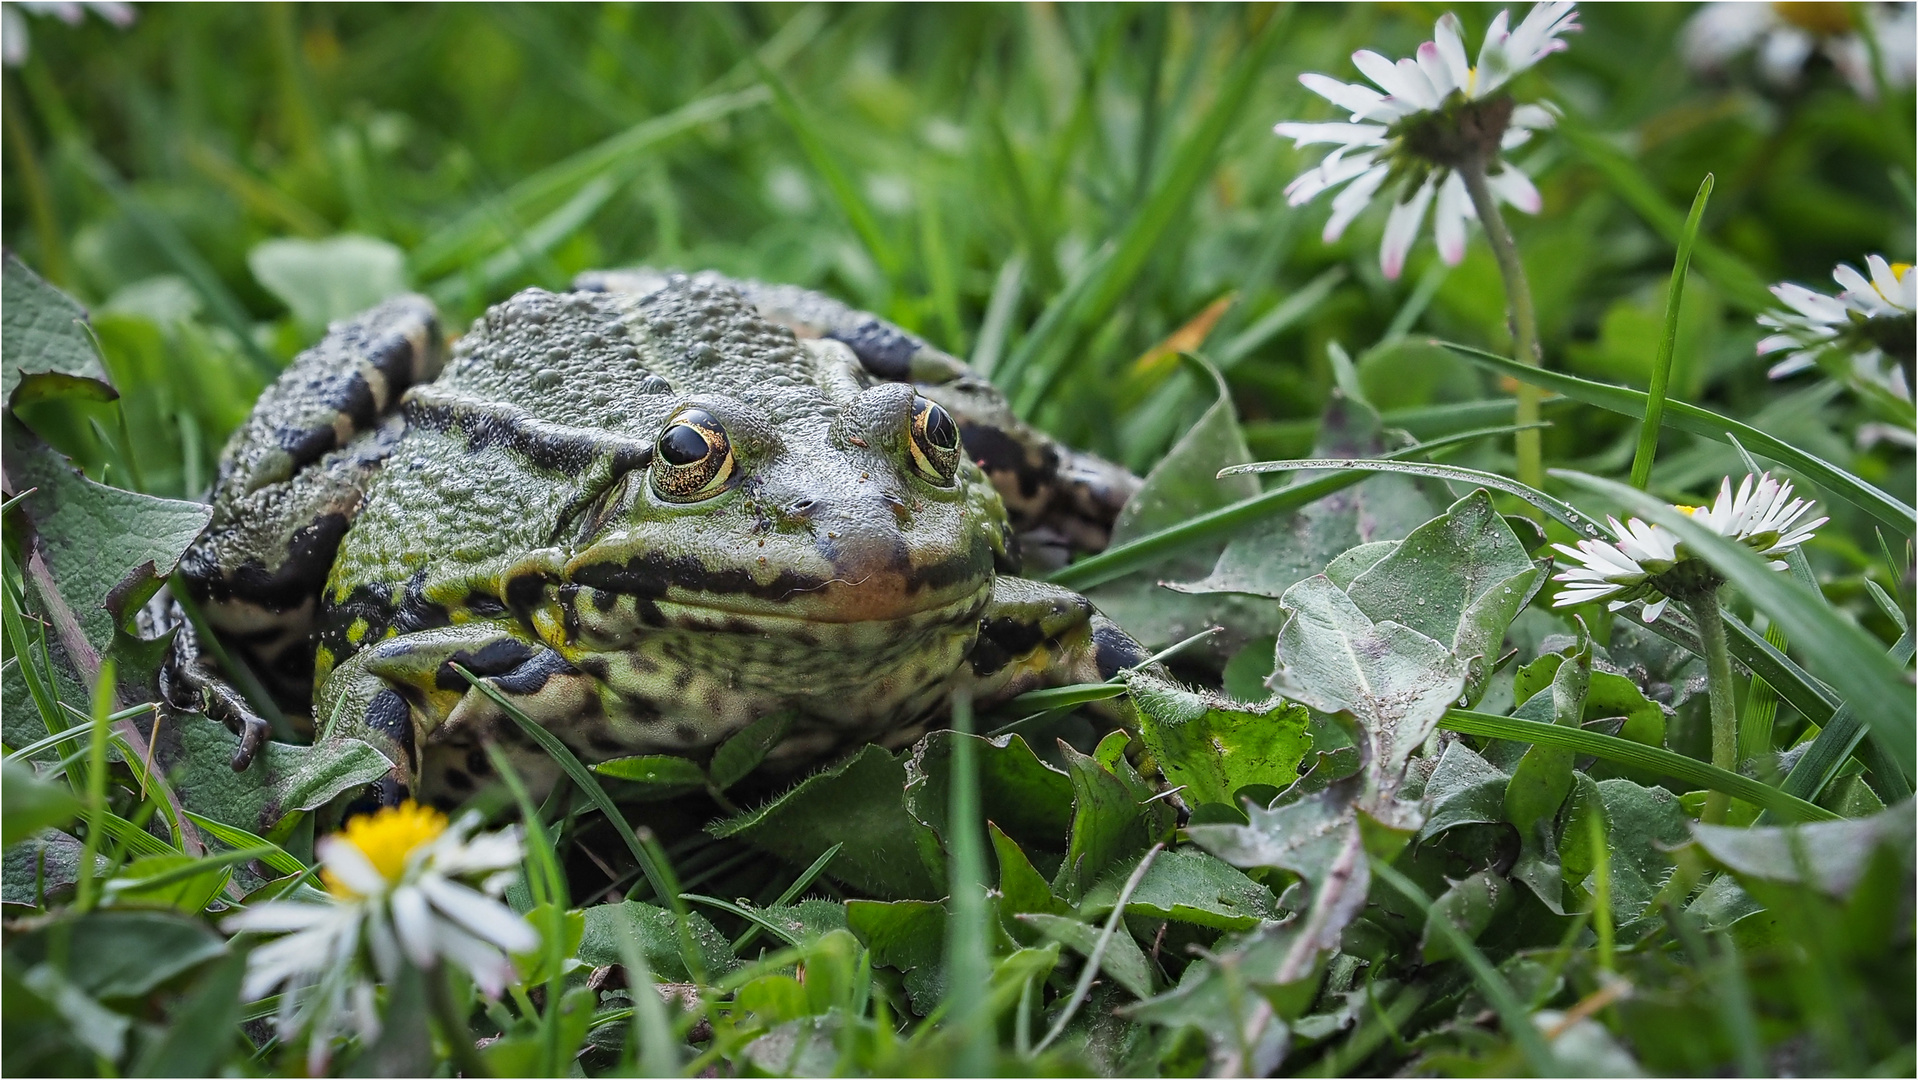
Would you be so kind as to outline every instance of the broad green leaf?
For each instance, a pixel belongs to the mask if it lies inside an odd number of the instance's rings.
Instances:
[[[226,952],[226,943],[198,918],[162,911],[102,910],[83,914],[65,913],[53,922],[40,925],[9,945],[7,963],[29,967],[46,959],[55,933],[64,937],[67,974],[77,988],[94,997],[104,999],[140,998],[171,978]]]
[[[1100,972],[1111,977],[1137,998],[1150,997],[1155,986],[1150,962],[1129,934],[1122,930],[1113,934],[1101,956]],[[1066,946],[1083,957],[1089,958],[1096,948],[1103,927],[1064,916],[1037,913],[1017,915],[1018,921],[1036,929],[1045,937]]]
[[[32,272],[9,251],[4,257],[3,293],[0,297],[0,368],[5,373],[0,398],[8,408],[36,399],[70,395],[100,401],[117,397],[86,328],[87,313],[79,304]]]
[[[594,967],[623,963],[619,946],[619,933],[628,932],[639,944],[649,968],[660,980],[684,982],[692,979],[681,957],[682,940],[674,911],[635,901],[625,901],[615,904],[596,904],[584,908],[584,925],[575,955],[583,962]],[[693,912],[685,917],[709,977],[718,978],[740,966],[728,942],[703,915]]]
[[[1234,702],[1141,673],[1128,675],[1126,683],[1139,714],[1139,734],[1171,785],[1186,788],[1183,797],[1188,806],[1208,803],[1235,805],[1237,792],[1248,784],[1285,788],[1298,778],[1298,766],[1312,746],[1306,708],[1274,699],[1256,705]]]
[[[335,321],[355,315],[407,290],[404,253],[390,242],[367,236],[343,234],[319,240],[288,238],[267,240],[257,245],[247,254],[247,263],[258,283],[288,308],[297,323],[308,333],[318,333]]]
[[[1527,884],[1553,912],[1562,912],[1561,870],[1556,850],[1554,825],[1559,809],[1573,788],[1573,752],[1561,746],[1539,743],[1529,747],[1517,763],[1505,793],[1505,817],[1519,832],[1522,847],[1512,875]],[[1557,666],[1549,692],[1540,693],[1533,699],[1543,704],[1548,693],[1552,722],[1559,727],[1576,728],[1581,724],[1591,671],[1591,644],[1581,625],[1580,646]]]
[[[1475,941],[1509,902],[1512,887],[1504,877],[1489,870],[1481,870],[1456,882],[1433,902],[1427,914],[1427,925],[1420,944],[1422,959],[1428,963],[1459,958],[1448,935],[1435,933],[1430,923],[1445,918],[1467,941]]]
[[[74,893],[84,852],[82,843],[70,834],[57,830],[48,830],[5,848],[4,868],[0,870],[0,903],[37,906],[43,898],[49,903],[70,899]],[[105,856],[95,854],[95,876],[104,876],[110,865]]]
[[[169,1015],[170,1025],[144,1048],[132,1075],[152,1077],[173,1076],[214,1076],[233,1050],[238,1032],[241,1002],[240,991],[247,964],[246,950],[236,949],[210,969],[188,1000]]]
[[[1663,788],[1644,786],[1625,779],[1607,779],[1595,783],[1607,825],[1611,899],[1615,925],[1623,926],[1647,914],[1649,906],[1675,870],[1670,852],[1686,840],[1688,821],[1676,796]]]
[[[871,951],[873,965],[895,968],[905,974],[904,985],[914,1010],[923,1016],[930,1012],[946,994],[943,958],[947,913],[941,904],[916,900],[888,902],[853,900],[846,903],[848,929]]]
[[[31,1039],[37,1041],[52,1033],[57,1040],[62,1034],[90,1053],[95,1062],[119,1060],[132,1019],[102,1005],[53,964],[41,963],[29,968],[15,959],[0,974],[5,981],[7,1005],[5,1019],[9,1027],[23,1019],[33,1028]],[[12,1030],[8,1031],[9,1047],[28,1041]],[[82,1074],[80,1067],[72,1067],[73,1075]]]
[[[1172,586],[1183,593],[1228,592],[1278,598],[1292,585],[1323,570],[1342,553],[1361,544],[1400,539],[1437,513],[1448,497],[1434,485],[1411,478],[1394,476],[1352,477],[1303,477],[1261,498],[1279,499],[1282,492],[1314,496],[1289,512],[1269,515],[1240,527],[1204,578]],[[1314,458],[1357,459],[1395,457],[1412,451],[1401,434],[1386,431],[1371,405],[1335,392],[1326,405],[1313,448]],[[1227,480],[1248,482],[1252,478],[1234,472]]]
[[[707,788],[707,774],[698,764],[686,758],[672,755],[641,755],[613,759],[589,766],[596,773],[635,785],[632,789],[621,791],[622,795],[640,801],[663,800]]]
[[[1118,860],[1145,851],[1172,826],[1172,809],[1164,801],[1146,802],[1152,796],[1122,759],[1114,769],[1092,756],[1080,754],[1062,740],[1059,745],[1074,792],[1075,805],[1066,856],[1052,884],[1054,892],[1069,903],[1077,903],[1090,885]]]
[[[117,906],[169,906],[191,915],[201,913],[225,887],[232,875],[232,861],[236,853],[227,853],[228,858],[217,859],[174,853],[141,857],[127,864],[107,883],[107,896]],[[250,853],[237,853],[250,859]]]
[[[785,738],[796,716],[794,712],[782,710],[761,718],[724,741],[715,752],[708,771],[713,786],[720,791],[727,790],[750,774],[763,760],[768,752]]]
[[[1908,537],[1918,531],[1918,511],[1842,468],[1749,425],[1679,401],[1666,402],[1665,426],[1729,443],[1735,440],[1757,454],[1777,461],[1799,473],[1831,495],[1844,499]],[[1523,365],[1509,359],[1466,346],[1440,342],[1444,346],[1489,369],[1625,416],[1642,417],[1648,401],[1644,392]]]
[[[1256,462],[1230,469],[1228,473],[1271,473],[1275,472],[1340,470],[1395,473],[1478,485],[1522,499],[1581,537],[1594,538],[1608,534],[1600,523],[1569,504],[1500,474],[1456,466],[1385,459],[1355,460],[1312,458],[1278,461]]]
[[[944,868],[936,834],[907,811],[904,799],[905,763],[877,745],[868,745],[851,759],[811,776],[764,807],[707,826],[713,836],[736,838],[803,868],[842,840],[846,845],[826,870],[827,875],[874,895],[906,899],[943,896]]]
[[[1911,805],[1901,804],[1870,817],[1778,827],[1737,828],[1692,824],[1691,831],[1706,853],[1749,885],[1759,882],[1807,886],[1837,898],[1846,897],[1865,875],[1875,854],[1882,848],[1893,852],[1909,870],[1913,858],[1914,822]]]
[[[45,829],[63,827],[81,812],[81,805],[66,784],[40,780],[30,765],[10,759],[4,763],[4,776],[0,788],[0,818],[4,819],[0,831],[0,846],[10,847]]]
[[[972,740],[980,810],[985,817],[1028,851],[1040,852],[1048,866],[1065,848],[1073,817],[1073,786],[1067,775],[1040,760],[1020,735],[1010,734],[989,738],[938,730],[914,745],[906,762],[905,806],[910,814],[933,830],[944,844],[949,843],[948,817],[951,803],[952,744],[959,739]]]
[[[1918,710],[1908,675],[1888,659],[1881,645],[1852,622],[1839,616],[1822,597],[1784,574],[1775,573],[1758,555],[1702,526],[1669,505],[1625,485],[1582,473],[1555,470],[1552,474],[1617,502],[1649,521],[1673,530],[1692,553],[1708,562],[1755,605],[1781,624],[1785,632],[1821,669],[1829,683],[1853,706],[1890,759],[1910,777],[1914,768],[1914,715]]]
[[[1445,645],[1410,628],[1389,621],[1376,623],[1323,575],[1302,581],[1287,591],[1280,603],[1290,616],[1279,637],[1274,687],[1287,697],[1328,713],[1347,713],[1354,718],[1367,744],[1370,789],[1389,799],[1400,784],[1407,759],[1420,748],[1441,716],[1463,695],[1466,678],[1464,667]]]
[[[1494,508],[1489,495],[1482,488],[1455,503],[1442,514],[1416,529],[1391,551],[1354,579],[1345,591],[1359,609],[1376,621],[1392,620],[1447,645],[1467,671],[1465,698],[1472,703],[1480,697],[1510,622],[1531,599],[1545,579],[1545,572],[1534,564],[1510,526]]]
[[[1070,913],[1071,907],[1054,895],[1050,885],[1019,846],[994,823],[988,822],[988,831],[999,866],[998,889],[1000,896],[1000,910],[1007,915],[1034,912],[1062,915]]]
[[[1233,968],[1228,976],[1214,959],[1190,963],[1176,987],[1157,997],[1120,1008],[1122,1016],[1175,1029],[1189,1026],[1205,1034],[1214,1075],[1274,1075],[1278,1071],[1292,1034],[1285,1016],[1274,1017],[1270,999],[1274,996],[1287,1003],[1302,996],[1307,1000],[1293,1012],[1302,1014],[1309,1006],[1318,982],[1316,969],[1296,977],[1287,985],[1274,985],[1279,973],[1297,951],[1301,928],[1295,923],[1280,927],[1263,927],[1240,940],[1224,942],[1212,951]],[[1294,990],[1302,985],[1308,991],[1301,995]],[[1265,993],[1247,992],[1255,987]]]
[[[1505,796],[1511,777],[1489,763],[1462,740],[1455,740],[1448,743],[1425,787],[1422,798],[1425,819],[1418,838],[1422,841],[1439,835],[1449,829],[1464,825],[1501,823],[1505,821]]]
[[[1187,847],[1166,848],[1153,862],[1127,902],[1127,913],[1227,930],[1247,930],[1263,922],[1281,919],[1282,913],[1272,892],[1218,857]],[[1090,888],[1078,908],[1079,918],[1097,921],[1110,912],[1133,866],[1121,863]]]
[[[267,741],[248,769],[236,773],[229,765],[240,740],[220,723],[198,715],[162,719],[152,737],[153,767],[167,778],[187,810],[254,833],[267,833],[289,813],[316,809],[343,792],[378,779],[389,771],[392,765],[372,746],[352,739],[331,740],[308,747]]]
[[[152,596],[209,519],[210,510],[201,504],[158,498],[99,484],[83,476],[71,463],[8,416],[4,419],[6,475],[14,493],[36,489],[13,510],[30,525],[35,546],[44,557],[60,595],[73,612],[89,645],[102,656],[114,645],[116,632],[129,627],[134,613]]]

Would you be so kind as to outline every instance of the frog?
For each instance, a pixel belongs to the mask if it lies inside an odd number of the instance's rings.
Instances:
[[[413,800],[451,807],[495,778],[497,751],[534,793],[551,789],[562,770],[503,701],[588,763],[655,753],[707,761],[723,741],[775,715],[785,730],[758,769],[787,776],[872,742],[897,751],[946,721],[961,697],[983,709],[1038,688],[1106,680],[1150,662],[1145,649],[1081,595],[1023,573],[1101,548],[1140,479],[1113,462],[1067,447],[1015,416],[1001,392],[957,358],[887,320],[814,290],[721,275],[634,269],[583,273],[564,292],[528,288],[489,308],[450,342],[430,299],[406,294],[334,324],[266,389],[224,450],[210,495],[211,523],[181,561],[179,579],[205,627],[295,714],[305,704],[316,741],[358,740],[379,750],[391,768],[335,802],[345,816]],[[270,730],[190,624],[181,627],[161,688],[174,707],[225,723],[241,737],[232,768],[247,769]],[[1113,698],[1104,717],[1126,724],[1128,705]]]

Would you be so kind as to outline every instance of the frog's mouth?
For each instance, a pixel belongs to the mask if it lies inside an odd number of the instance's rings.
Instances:
[[[787,568],[768,573],[735,566],[712,567],[691,556],[648,551],[619,562],[591,560],[589,550],[568,570],[567,578],[582,591],[577,603],[582,615],[593,608],[609,613],[630,597],[639,622],[666,625],[681,621],[672,616],[684,612],[689,621],[705,623],[696,614],[704,612],[744,619],[749,624],[762,621],[778,627],[794,623],[886,623],[950,611],[957,617],[991,590],[991,552],[966,552],[922,568],[886,568],[822,575]]]

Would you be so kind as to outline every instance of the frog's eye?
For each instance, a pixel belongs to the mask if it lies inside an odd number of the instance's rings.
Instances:
[[[939,405],[923,397],[914,397],[909,450],[916,469],[927,479],[942,485],[952,481],[959,463],[959,431],[950,414]]]
[[[674,416],[658,438],[651,474],[654,491],[663,499],[674,502],[694,502],[708,498],[724,490],[735,473],[732,445],[719,421],[706,411],[694,408],[685,410]]]

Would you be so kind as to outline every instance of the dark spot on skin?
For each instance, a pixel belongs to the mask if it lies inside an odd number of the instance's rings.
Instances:
[[[617,603],[619,598],[616,593],[603,590],[594,589],[589,591],[590,595],[589,600],[595,610],[603,613],[611,610]]]
[[[697,730],[688,724],[676,724],[673,730],[675,738],[685,745],[692,745],[698,742],[699,736]]]
[[[490,619],[505,615],[507,611],[506,607],[499,599],[488,594],[477,592],[469,592],[463,602],[465,609],[478,619]]]
[[[364,725],[367,730],[383,735],[397,745],[405,754],[409,773],[417,770],[417,760],[413,742],[411,707],[396,689],[389,688],[379,692],[368,707],[364,716]]]
[[[619,741],[601,732],[591,732],[588,736],[589,745],[597,752],[605,754],[612,754],[618,752],[624,748]]]
[[[477,453],[499,447],[545,471],[575,476],[585,472],[596,459],[610,458],[615,475],[649,463],[652,446],[614,437],[596,436],[587,431],[543,426],[531,416],[505,405],[462,402],[457,404],[409,399],[402,409],[408,422],[429,430],[464,436],[469,452]]]
[[[1021,442],[1000,428],[981,425],[961,424],[962,440],[965,450],[993,479],[995,486],[1004,487],[1004,478],[1011,478],[1022,498],[1031,499],[1046,485],[1055,480],[1059,467],[1057,450],[1047,445],[1034,461],[1033,447]]]
[[[444,781],[447,786],[459,791],[470,791],[474,785],[472,778],[466,773],[456,769],[448,769],[444,775]]]
[[[1010,661],[1027,654],[1046,641],[1045,631],[1035,623],[1004,616],[982,619],[979,634],[969,657],[975,676],[983,677],[1003,669]]]
[[[508,673],[494,677],[494,684],[501,690],[509,694],[524,695],[535,693],[542,689],[553,675],[574,673],[578,670],[556,651],[543,650]]]
[[[533,656],[534,648],[514,638],[504,638],[489,643],[476,651],[459,650],[440,665],[435,674],[435,688],[442,690],[462,690],[468,686],[467,681],[454,669],[456,665],[464,667],[477,676],[498,675],[512,670]]]
[[[1108,679],[1122,669],[1133,667],[1145,661],[1149,656],[1142,647],[1116,626],[1109,623],[1102,623],[1093,630],[1092,637],[1096,667],[1101,678]]]
[[[258,559],[249,559],[229,574],[218,566],[211,545],[194,545],[182,562],[182,570],[205,598],[218,602],[239,598],[278,613],[296,608],[321,592],[349,523],[346,514],[326,514],[294,532],[288,542],[285,559],[276,570],[268,570]]]
[[[694,676],[692,668],[688,666],[681,666],[674,676],[674,688],[676,692],[683,693],[690,684]]]
[[[472,774],[478,776],[490,775],[491,765],[489,758],[483,749],[475,748],[468,752],[465,759],[466,768]]]
[[[362,375],[355,371],[345,378],[338,389],[338,395],[332,403],[335,409],[350,420],[354,430],[363,430],[371,426],[378,413],[378,405],[371,386]]]
[[[577,598],[580,586],[572,584],[567,584],[558,589],[557,598],[561,608],[563,630],[568,641],[574,640],[578,637],[579,629],[577,606]]]
[[[291,459],[292,468],[296,471],[314,462],[337,446],[336,431],[329,425],[310,429],[285,431],[281,433],[281,445]]]
[[[909,381],[911,359],[925,346],[922,342],[896,327],[873,317],[853,327],[829,331],[825,337],[847,344],[869,372],[884,379],[895,381]]]
[[[611,668],[603,657],[595,656],[589,656],[581,659],[577,666],[589,676],[602,683],[608,680]]]
[[[534,573],[520,575],[508,580],[505,591],[505,601],[512,610],[524,614],[537,604],[543,594],[545,582],[543,576]]]
[[[390,626],[401,634],[406,634],[451,625],[450,614],[444,606],[429,600],[424,595],[425,573],[421,571],[413,576],[405,588],[405,598],[393,615]]]

